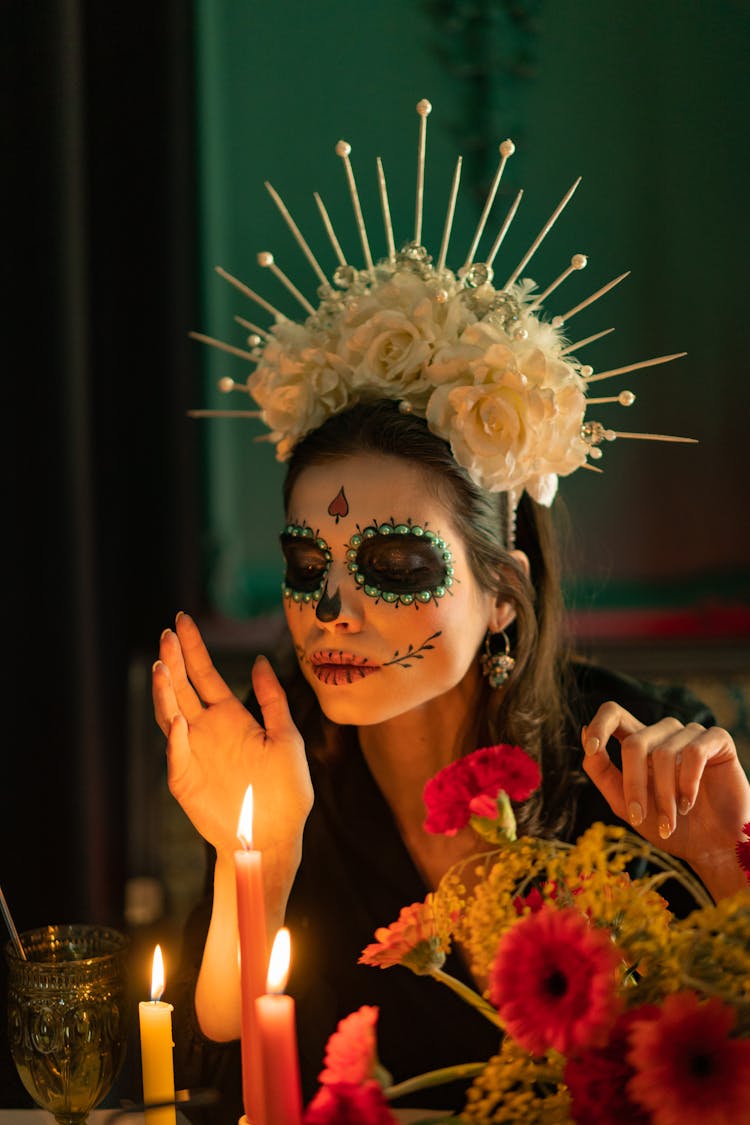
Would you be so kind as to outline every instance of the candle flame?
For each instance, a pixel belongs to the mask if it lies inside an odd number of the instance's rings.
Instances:
[[[253,846],[253,789],[252,785],[248,785],[243,801],[238,824],[237,835],[244,850],[251,850]]]
[[[266,987],[267,993],[282,993],[286,987],[289,971],[291,952],[290,932],[287,928],[281,928],[277,932],[273,945],[269,963]]]
[[[157,1001],[161,999],[165,986],[165,973],[162,952],[159,944],[157,944],[154,952],[152,970],[152,980],[150,997],[152,1001]]]

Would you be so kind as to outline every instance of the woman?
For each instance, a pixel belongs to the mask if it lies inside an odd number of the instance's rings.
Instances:
[[[235,699],[212,665],[194,623],[183,614],[163,636],[153,678],[157,719],[168,737],[170,789],[216,853],[211,923],[202,949],[205,904],[187,951],[201,961],[195,996],[197,1026],[186,1031],[187,1079],[230,1087],[223,1068],[237,1066],[237,1053],[213,1050],[207,1041],[235,1040],[241,1027],[236,962],[237,926],[233,866],[238,812],[247,783],[256,794],[255,846],[264,852],[269,933],[287,920],[295,935],[300,1046],[307,1095],[311,1095],[327,1036],[338,1020],[364,1002],[380,1005],[380,1058],[398,1079],[456,1061],[487,1057],[495,1034],[490,1026],[432,982],[404,973],[380,973],[355,962],[376,927],[395,918],[401,906],[424,897],[453,863],[478,850],[479,841],[469,827],[452,838],[424,833],[423,785],[440,767],[481,745],[500,740],[520,743],[542,763],[541,799],[517,810],[523,831],[574,837],[595,820],[624,820],[656,844],[685,859],[717,898],[744,885],[734,852],[740,826],[750,817],[750,792],[729,734],[713,727],[707,711],[685,693],[661,693],[565,660],[560,647],[559,583],[551,553],[547,512],[527,499],[520,507],[515,550],[502,544],[502,500],[476,486],[423,421],[384,402],[357,406],[330,419],[295,447],[286,483],[285,612],[300,671],[289,680],[290,712],[284,691],[263,656],[252,670],[259,722]],[[515,666],[505,683],[493,689],[480,668],[486,635],[507,630],[514,638]],[[431,1091],[431,1105],[461,1106],[460,1089]],[[366,571],[368,595],[357,581],[352,564]],[[441,1033],[425,1041],[424,1029],[439,1020]],[[469,980],[457,956],[451,970]],[[585,752],[580,774],[578,738]],[[368,527],[392,530],[367,536]]]
[[[293,980],[306,1097],[312,1094],[326,1039],[338,1020],[363,1003],[378,1004],[380,1057],[397,1080],[456,1061],[487,1058],[497,1043],[494,1029],[439,985],[404,972],[380,973],[356,961],[375,930],[434,887],[449,867],[479,848],[469,827],[451,838],[424,833],[423,788],[439,768],[489,742],[516,742],[537,759],[543,773],[539,793],[516,812],[522,832],[572,838],[595,820],[622,821],[689,864],[716,899],[745,885],[733,850],[750,815],[750,789],[730,737],[686,692],[657,690],[570,661],[562,650],[560,584],[548,512],[560,477],[598,460],[617,432],[584,416],[590,404],[632,405],[632,392],[588,398],[590,382],[677,357],[666,356],[598,374],[571,356],[602,333],[570,344],[566,324],[622,278],[550,319],[541,304],[587,261],[580,253],[540,297],[523,271],[578,185],[571,187],[502,289],[492,287],[493,262],[521,200],[519,193],[484,261],[476,255],[513,142],[500,145],[500,164],[464,265],[454,273],[445,265],[460,171],[458,164],[437,262],[420,242],[427,102],[421,101],[416,224],[413,239],[396,251],[382,167],[378,174],[388,253],[374,264],[346,143],[339,142],[365,261],[363,270],[347,263],[322,200],[317,201],[338,264],[331,283],[274,188],[269,191],[318,279],[320,304],[315,309],[265,251],[257,257],[306,309],[304,323],[293,322],[229,274],[224,277],[275,318],[269,331],[238,317],[250,330],[249,353],[201,336],[257,365],[244,386],[224,378],[221,389],[247,391],[255,400],[281,460],[287,460],[284,605],[296,665],[277,664],[284,687],[263,655],[254,663],[250,711],[237,700],[214,668],[195,623],[184,614],[163,634],[153,676],[155,715],[168,740],[169,787],[216,856],[212,888],[187,929],[185,979],[196,996],[179,1000],[180,1081],[218,1086],[225,1098],[216,1120],[226,1122],[240,1115],[237,1039],[241,1025],[233,854],[241,800],[249,783],[255,795],[254,845],[263,852],[269,935],[286,920],[296,935]],[[463,1092],[447,1087],[431,1092],[431,1104],[460,1108]],[[461,957],[453,953],[449,971],[468,981]]]

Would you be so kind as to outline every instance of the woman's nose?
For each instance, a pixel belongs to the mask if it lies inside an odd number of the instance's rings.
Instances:
[[[335,632],[353,632],[361,629],[361,610],[359,593],[347,568],[338,564],[332,564],[329,570],[324,588],[315,610],[316,619],[322,628]]]

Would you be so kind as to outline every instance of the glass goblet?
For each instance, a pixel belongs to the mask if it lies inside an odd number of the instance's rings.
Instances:
[[[8,971],[8,1028],[11,1053],[20,1078],[36,1104],[50,1111],[59,1125],[81,1125],[109,1091],[124,1059],[127,1033],[127,937],[110,928],[94,925],[54,925],[26,932],[20,936],[28,960],[20,958],[11,943],[5,948]]]

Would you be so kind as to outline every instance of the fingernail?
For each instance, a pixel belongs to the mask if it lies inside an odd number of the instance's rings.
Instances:
[[[679,801],[678,808],[681,815],[687,814],[690,810],[692,806],[692,803],[689,798],[683,796]]]
[[[591,738],[587,738],[584,744],[584,750],[587,755],[591,756],[597,753],[600,748],[600,740],[595,736]]]
[[[155,672],[159,668],[163,668],[164,666],[162,661],[158,659],[152,664],[152,672]]]
[[[671,836],[672,832],[672,827],[667,817],[661,817],[659,821],[658,828],[659,836],[665,840]]]
[[[633,801],[628,806],[628,815],[631,825],[636,826],[640,825],[643,820],[643,811],[639,802]]]
[[[160,641],[163,640],[172,632],[171,628],[167,627],[162,632],[160,636]]]

